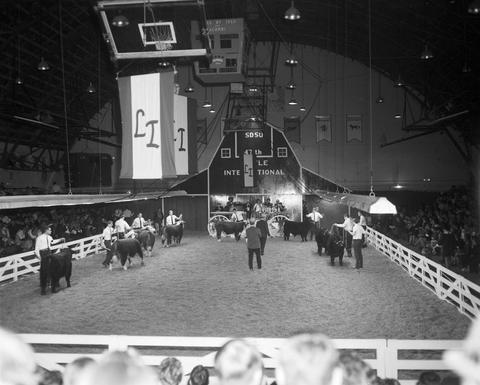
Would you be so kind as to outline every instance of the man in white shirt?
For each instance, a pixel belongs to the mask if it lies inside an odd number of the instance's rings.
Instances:
[[[132,223],[132,228],[135,230],[139,230],[144,228],[146,223],[144,217],[143,219],[142,213],[139,213]]]
[[[181,214],[180,217],[177,217],[177,216],[173,214],[173,210],[169,210],[169,213],[167,217],[166,218],[166,225],[173,225],[177,224],[177,222],[181,220]]]
[[[352,243],[352,234],[353,226],[354,224],[352,220],[348,215],[349,214],[344,214],[344,222],[341,224],[334,223],[335,226],[339,227],[344,229],[345,249],[346,247],[347,255],[348,257],[352,257],[352,251],[351,253]]]
[[[362,226],[358,223],[360,221],[357,219],[355,224],[354,224],[352,233],[353,241],[353,248],[356,261],[356,263],[355,268],[358,269],[363,268],[362,241],[363,236],[365,232],[365,231]]]
[[[115,223],[115,229],[117,233],[118,237],[118,239],[123,239],[125,238],[125,234],[129,229],[130,231],[130,227],[126,221],[124,215],[122,215]]]
[[[51,236],[52,231],[50,226],[46,225],[42,225],[42,233],[36,238],[35,247],[35,254],[40,261],[40,277],[41,295],[45,295],[48,277],[48,271],[49,259],[52,255],[51,246],[59,241],[55,242]]]
[[[241,221],[243,221],[243,216],[241,212],[237,212],[237,211],[234,207],[230,220],[234,222]]]
[[[101,246],[107,250],[105,259],[103,263],[101,264],[105,267],[109,267],[110,265],[113,254],[112,253],[112,235],[114,232],[113,223],[110,219],[107,223],[107,225],[103,231],[102,236],[102,241]]]
[[[307,215],[308,219],[309,217],[313,223],[313,228],[311,228],[310,235],[310,240],[312,240],[315,233],[317,229],[320,229],[321,225],[321,220],[323,216],[319,211],[318,207],[313,207],[312,212],[308,214]]]

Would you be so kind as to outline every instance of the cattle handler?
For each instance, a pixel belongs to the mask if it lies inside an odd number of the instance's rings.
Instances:
[[[61,238],[54,241],[51,235],[52,231],[51,229],[51,225],[42,225],[41,230],[42,234],[36,238],[35,249],[35,254],[40,261],[40,277],[41,295],[46,295],[46,290],[48,275],[48,268],[50,260],[52,254],[51,247],[55,244],[60,243],[65,241],[65,239]]]

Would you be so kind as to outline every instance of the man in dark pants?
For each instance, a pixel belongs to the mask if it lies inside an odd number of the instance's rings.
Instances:
[[[353,243],[354,257],[355,255],[356,263],[355,268],[358,269],[363,268],[363,262],[362,247],[364,231],[363,227],[359,224],[359,220],[357,219],[356,218],[352,233]]]
[[[344,222],[341,224],[334,223],[334,226],[338,227],[343,228],[344,232],[344,236],[345,248],[347,252],[347,257],[352,257],[351,249],[352,247],[352,238],[351,231],[352,233],[354,223],[347,213],[345,213],[344,216]]]
[[[260,252],[260,246],[261,246],[260,242],[261,232],[259,228],[255,227],[255,219],[251,217],[250,224],[246,230],[246,239],[248,251],[248,261],[250,270],[253,270],[253,255],[255,252],[257,263],[258,270],[262,268],[262,264]]]
[[[102,234],[103,235],[102,240],[102,247],[106,249],[107,250],[105,259],[102,264],[105,267],[109,267],[110,264],[112,259],[113,254],[112,253],[112,235],[114,231],[113,225],[113,221],[109,220]]]
[[[51,236],[52,231],[51,226],[47,225],[43,225],[41,229],[43,233],[37,237],[35,245],[35,253],[38,259],[40,259],[40,277],[41,295],[45,295],[46,291],[48,276],[48,271],[50,263],[50,259],[52,254],[51,247],[54,244],[65,240],[63,239],[59,239],[54,242]]]
[[[261,233],[260,240],[260,252],[262,256],[264,255],[264,251],[268,235],[269,237],[270,235],[268,225],[265,214],[262,214],[260,219],[256,222],[256,227],[260,229]]]

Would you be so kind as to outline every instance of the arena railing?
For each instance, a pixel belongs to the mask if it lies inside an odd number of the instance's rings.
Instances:
[[[217,337],[143,336],[95,335],[32,334],[21,334],[22,338],[34,347],[38,363],[50,370],[57,369],[79,357],[89,356],[95,359],[100,357],[104,350],[124,350],[130,347],[137,349],[143,357],[145,364],[157,367],[163,359],[169,356],[175,356],[182,362],[183,372],[188,375],[193,367],[200,364],[208,368],[213,368],[216,351],[230,338]],[[442,361],[442,354],[444,350],[459,349],[462,341],[454,340],[398,340],[376,339],[337,339],[332,341],[338,349],[343,350],[355,351],[376,371],[378,376],[399,379],[403,385],[415,385],[418,378],[418,371],[437,370],[447,370]],[[264,365],[266,369],[267,377],[273,379],[277,353],[284,340],[280,338],[246,338],[252,343],[256,345],[264,357]]]
[[[40,266],[40,262],[36,257],[34,250],[0,258],[0,283],[2,282],[17,281],[20,276],[27,274],[38,272]],[[101,246],[102,234],[97,235],[68,242],[56,245],[52,247],[52,251],[66,247],[70,247],[73,252],[73,258],[77,259],[81,259],[93,254],[97,254],[100,250]]]
[[[473,319],[480,315],[480,286],[470,281],[464,277],[454,272],[424,256],[407,248],[406,247],[371,228],[367,227],[368,242],[392,261],[397,264],[413,278],[437,295],[441,299],[447,301],[456,306],[459,312]]]

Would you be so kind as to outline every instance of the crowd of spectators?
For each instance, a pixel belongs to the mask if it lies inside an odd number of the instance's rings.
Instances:
[[[82,206],[32,210],[28,209],[15,211],[11,210],[8,214],[4,214],[0,215],[0,257],[33,250],[35,246],[35,239],[40,233],[40,229],[42,225],[51,225],[52,231],[52,236],[54,239],[63,238],[68,242],[102,233],[103,230],[108,220],[116,221],[123,213],[127,222],[131,225],[133,219],[134,213],[128,209],[119,208],[112,205],[97,205],[93,206]]]
[[[381,216],[373,221],[373,227],[382,233],[403,244],[407,247],[424,255],[429,258],[441,263],[448,268],[452,268],[464,272],[479,274],[480,252],[480,239],[479,228],[475,213],[473,192],[469,191],[465,188],[453,186],[449,191],[440,193],[432,204],[428,204],[413,212],[407,212],[398,207],[399,214],[395,216]]]
[[[5,385],[164,385],[209,385],[211,374],[215,375],[217,385],[401,385],[397,379],[378,377],[375,371],[355,353],[350,351],[338,351],[326,336],[316,333],[304,333],[295,335],[285,340],[276,357],[275,379],[268,379],[262,355],[255,346],[243,339],[234,339],[227,342],[216,352],[213,371],[197,364],[189,373],[184,373],[181,362],[177,358],[171,357],[166,358],[155,367],[145,365],[140,355],[133,349],[107,351],[97,361],[87,356],[75,359],[64,368],[63,373],[59,371],[48,371],[36,365],[33,349],[16,335],[0,328],[0,384]],[[476,359],[480,354],[480,321],[476,321],[471,329],[462,349],[445,353],[445,362],[456,374],[442,374],[443,378],[436,372],[422,372],[416,385],[434,385],[471,384],[478,383],[480,376],[480,364]]]

